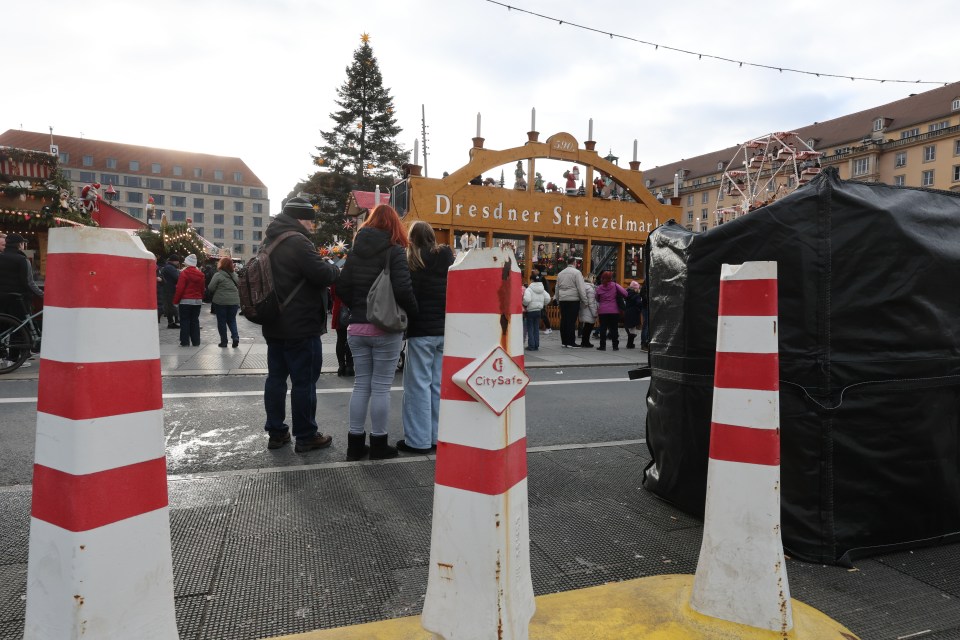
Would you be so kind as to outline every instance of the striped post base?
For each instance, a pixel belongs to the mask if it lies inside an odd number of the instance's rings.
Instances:
[[[173,587],[164,444],[159,347],[156,325],[155,260],[139,241],[123,231],[82,228],[50,230],[44,317],[44,334],[39,377],[37,427],[24,640],[102,640],[120,638],[172,640],[178,638],[173,603]]]
[[[449,271],[438,446],[428,587],[421,620],[424,628],[443,639],[476,639],[525,640],[535,607],[530,570],[527,489],[522,321],[520,298],[520,273],[511,249],[474,249],[462,255]]]
[[[780,531],[780,480],[778,318],[776,262],[754,262],[736,266],[723,264],[721,274],[718,327],[705,519],[702,545],[690,601],[692,608],[706,615],[767,630],[786,632],[794,626]]]

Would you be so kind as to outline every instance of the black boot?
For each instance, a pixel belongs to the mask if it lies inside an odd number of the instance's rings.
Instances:
[[[346,457],[347,461],[357,461],[363,459],[367,454],[370,448],[366,444],[366,433],[355,434],[353,433],[348,433],[348,445]]]
[[[634,349],[635,347],[635,342],[636,334],[628,334],[628,336],[626,348],[629,349]]]
[[[398,448],[388,445],[388,435],[370,435],[370,460],[394,458],[398,456]]]

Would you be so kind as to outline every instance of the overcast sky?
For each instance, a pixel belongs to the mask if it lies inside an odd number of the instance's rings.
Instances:
[[[561,130],[586,141],[588,120],[593,117],[598,152],[614,151],[625,167],[637,138],[642,170],[737,144],[772,131],[795,128],[889,102],[939,85],[854,81],[759,69],[675,52],[564,25],[480,0],[368,0],[359,3],[316,0],[138,0],[131,2],[34,0],[4,6],[5,91],[0,104],[0,130],[16,128],[112,141],[239,157],[268,185],[273,214],[290,189],[313,171],[310,155],[330,125],[336,94],[362,34],[368,32],[385,81],[394,98],[403,147],[411,150],[420,130],[422,104],[426,110],[431,178],[466,164],[479,111],[486,148],[503,149],[523,144],[535,106],[541,140]],[[951,82],[958,79],[955,0],[738,1],[690,0],[680,2],[515,0],[519,8],[634,39],[743,61],[849,76]],[[545,168],[544,179],[561,182],[560,169]]]

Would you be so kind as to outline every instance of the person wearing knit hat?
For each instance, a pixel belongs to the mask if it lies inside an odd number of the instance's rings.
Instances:
[[[295,440],[294,449],[299,454],[331,446],[332,436],[321,433],[317,420],[317,382],[320,376],[322,357],[321,335],[326,331],[328,287],[337,281],[339,270],[331,261],[320,255],[311,238],[315,230],[316,211],[305,197],[292,197],[284,203],[281,213],[272,220],[265,231],[261,249],[268,249],[275,291],[285,303],[282,311],[276,319],[262,324],[262,333],[267,343],[267,377],[264,384],[265,431],[268,435],[267,449],[278,449]],[[286,410],[288,389],[290,409],[288,424]]]
[[[7,237],[7,241],[4,249],[0,255],[0,293],[7,294],[19,294],[0,296],[0,313],[6,313],[20,319],[25,318],[28,313],[28,309],[31,304],[31,296],[43,297],[43,292],[37,285],[34,280],[33,270],[29,260],[23,251],[27,242],[25,238],[17,234],[12,234]]]
[[[197,267],[197,256],[191,253],[184,260],[185,267],[179,276],[176,287],[173,302],[179,306],[180,324],[180,346],[200,346],[200,330],[199,319],[206,283],[204,275]]]

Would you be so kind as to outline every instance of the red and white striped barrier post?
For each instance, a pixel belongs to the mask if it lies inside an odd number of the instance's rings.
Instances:
[[[156,318],[155,260],[140,241],[125,232],[82,227],[50,230],[44,316],[44,334],[39,373],[38,409],[24,640],[107,639],[125,638],[173,640],[178,637],[175,619],[161,389],[161,373]]]
[[[773,262],[750,262],[739,265],[722,265],[705,518],[702,545],[690,601],[692,608],[706,615],[763,629],[785,632],[793,628],[793,617],[780,531],[780,469],[777,263]]]
[[[440,638],[526,640],[535,605],[530,571],[524,388],[529,380],[524,372],[520,273],[512,249],[490,248],[464,252],[449,270],[439,429],[428,586],[421,620],[423,627]]]

